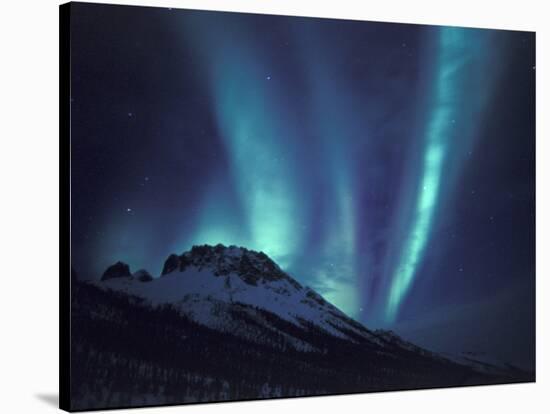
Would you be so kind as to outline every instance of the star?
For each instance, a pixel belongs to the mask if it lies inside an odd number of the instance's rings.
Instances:
[[[131,208],[127,208],[126,210],[128,213],[132,212],[132,209]]]
[[[266,78],[266,80],[271,80],[271,76],[269,74]]]
[[[128,114],[128,117],[133,117],[133,113],[132,112],[128,112],[127,116]]]

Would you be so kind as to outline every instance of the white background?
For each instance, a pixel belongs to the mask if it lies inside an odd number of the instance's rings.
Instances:
[[[56,411],[58,374],[58,3],[50,0],[2,1],[0,8],[0,244],[0,413],[36,413]],[[444,413],[490,413],[547,412],[550,408],[550,372],[548,364],[548,269],[548,181],[549,176],[548,123],[543,114],[548,115],[548,43],[548,25],[544,25],[550,18],[542,0],[500,1],[463,0],[454,2],[414,0],[359,1],[343,0],[322,2],[309,0],[234,0],[150,1],[123,1],[119,3],[345,18],[386,21],[487,27],[537,31],[537,227],[537,384],[528,384],[312,398],[145,409],[138,412],[237,413],[279,413],[283,411],[323,412]]]

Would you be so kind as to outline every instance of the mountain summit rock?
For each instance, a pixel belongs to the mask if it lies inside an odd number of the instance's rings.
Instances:
[[[258,252],[241,247],[233,246],[225,246],[221,243],[214,246],[207,245],[193,246],[191,250],[180,255],[171,254],[166,260],[162,272],[162,277],[175,271],[183,272],[188,268],[195,268],[199,270],[206,269],[210,269],[215,276],[223,276],[233,273],[238,275],[247,283],[251,285],[256,285],[260,281],[272,281],[285,279],[299,288],[300,284],[290,277],[272,260],[264,252]]]
[[[103,275],[101,279],[103,281],[111,279],[131,277],[130,268],[126,263],[120,261],[107,268]]]
[[[216,276],[225,276],[231,273],[239,275],[247,284],[256,285],[260,281],[273,281],[285,279],[298,288],[302,287],[297,281],[290,277],[271,259],[265,253],[253,251],[243,247],[231,246],[225,246],[221,243],[214,246],[208,245],[195,245],[190,250],[179,255],[171,254],[165,261],[162,271],[160,276],[165,276],[175,272],[183,272],[190,268],[200,271],[209,270]],[[128,265],[119,261],[108,268],[100,280],[132,276]],[[150,275],[146,270],[142,269],[136,272],[133,276],[147,274],[143,277],[150,281]]]

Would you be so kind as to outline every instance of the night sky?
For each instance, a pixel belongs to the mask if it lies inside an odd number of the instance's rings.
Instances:
[[[435,350],[483,352],[534,369],[535,202],[535,33],[164,9],[76,4],[72,16],[72,263],[81,278],[98,279],[107,266],[119,260],[158,275],[168,254],[186,252],[193,244],[233,244],[265,252],[301,283],[312,287],[344,311],[369,327],[391,329],[416,343]]]

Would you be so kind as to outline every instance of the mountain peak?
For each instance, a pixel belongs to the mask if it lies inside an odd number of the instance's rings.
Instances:
[[[131,278],[124,264],[118,263],[108,269],[109,277],[100,284],[101,288],[118,290],[144,299],[154,306],[172,304],[195,322],[217,330],[229,330],[235,335],[248,336],[253,327],[239,322],[240,318],[257,323],[267,324],[272,331],[280,331],[286,337],[296,330],[306,335],[327,335],[356,343],[377,341],[370,331],[344,314],[311,288],[304,287],[284,271],[266,254],[242,247],[218,245],[194,245],[190,250],[179,255],[173,254],[166,259],[161,278],[151,278],[145,273],[138,271]],[[316,347],[313,342],[301,337],[301,333],[287,344],[297,349],[312,349]]]
[[[128,264],[119,261],[107,268],[103,275],[101,279],[103,281],[111,279],[129,277],[131,277],[130,268]]]
[[[133,278],[138,280],[142,282],[149,282],[153,280],[153,278],[150,273],[146,270],[145,269],[141,269],[137,271],[132,275]]]
[[[193,267],[199,270],[208,269],[216,276],[223,276],[233,273],[237,275],[248,284],[255,285],[261,280],[268,281],[273,281],[283,279],[291,282],[296,287],[300,287],[299,283],[291,278],[270,258],[265,253],[253,251],[243,247],[232,246],[226,246],[222,244],[213,245],[195,245],[188,251],[178,256],[174,254],[170,255],[166,260],[162,272],[162,277],[168,275],[174,272],[182,272],[191,267]]]

